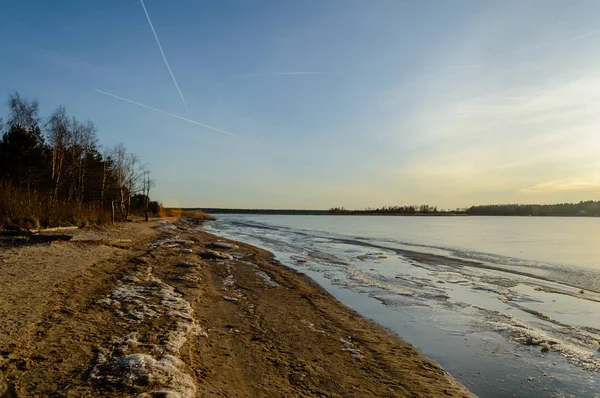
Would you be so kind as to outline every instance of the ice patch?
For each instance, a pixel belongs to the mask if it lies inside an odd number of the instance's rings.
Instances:
[[[542,352],[557,352],[567,359],[567,361],[586,370],[596,372],[600,372],[600,358],[595,351],[588,347],[583,347],[582,344],[594,345],[595,340],[591,342],[588,336],[579,336],[583,339],[575,339],[573,334],[575,330],[570,330],[570,333],[561,338],[552,335],[548,332],[530,326],[516,319],[514,316],[493,311],[474,305],[473,308],[477,308],[483,311],[487,312],[488,322],[492,329],[511,340],[527,346],[540,346]],[[561,334],[561,330],[570,328],[552,328],[552,333]]]
[[[207,259],[214,259],[229,260],[233,260],[233,258],[230,254],[216,251],[207,249],[207,250],[196,253],[201,257]]]
[[[319,251],[313,250],[308,253],[309,257],[316,262],[321,263],[325,263],[325,264],[346,266],[349,265],[346,261],[332,254],[326,253]]]
[[[274,281],[265,273],[262,271],[255,271],[256,275],[260,277],[266,285],[273,287],[278,287],[279,285]]]
[[[246,253],[242,253],[234,252],[235,253],[231,253],[232,257],[237,260],[241,260],[248,256],[247,255]]]
[[[231,250],[240,248],[239,247],[239,246],[234,244],[222,241],[214,241],[216,242],[211,242],[206,245],[208,247],[219,249]]]
[[[290,257],[293,260],[297,262],[295,263],[306,263],[310,261],[310,258],[302,256],[296,256],[294,255]]]
[[[354,267],[349,267],[345,270],[348,274],[349,278],[363,285],[368,286],[373,286],[388,290],[400,295],[413,296],[414,292],[410,290],[394,284],[374,279],[366,275],[366,274]]]
[[[227,301],[234,302],[238,302],[239,300],[238,298],[227,296],[223,296],[223,299]]]

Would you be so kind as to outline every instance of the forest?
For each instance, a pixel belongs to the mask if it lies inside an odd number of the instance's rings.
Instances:
[[[361,210],[351,210],[341,207],[330,208],[326,214],[337,215],[461,215],[484,216],[594,216],[600,216],[600,201],[593,201],[589,200],[576,203],[546,204],[545,205],[535,204],[509,204],[479,205],[466,208],[458,208],[454,210],[439,209],[435,206],[425,205],[387,206],[379,208],[368,208]]]
[[[18,92],[9,95],[7,103],[8,111],[6,118],[0,118],[0,229],[24,228],[29,229],[54,226],[98,224],[128,220],[133,213],[147,215],[157,211],[158,203],[150,201],[149,194],[153,184],[149,170],[138,158],[121,144],[111,148],[102,147],[98,142],[97,129],[91,120],[81,121],[68,114],[64,106],[58,106],[52,114],[46,117],[39,116],[39,101],[22,98]]]
[[[343,207],[329,208],[329,214],[340,215],[367,215],[371,214],[376,215],[410,215],[433,214],[437,214],[441,213],[436,206],[424,205],[412,205],[408,206],[384,206],[380,208],[367,208],[363,210],[350,210]]]
[[[510,216],[600,216],[600,201],[593,201],[583,201],[576,203],[548,204],[544,205],[534,204],[514,204],[492,205],[483,205],[470,207],[466,213],[470,215]]]

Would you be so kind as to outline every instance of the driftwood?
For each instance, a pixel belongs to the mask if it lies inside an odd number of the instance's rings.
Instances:
[[[57,241],[68,241],[72,239],[72,235],[40,235],[22,231],[9,231],[3,233],[0,237],[0,243],[11,245],[35,244],[40,243],[51,243]]]
[[[35,230],[30,231],[34,233],[47,232],[54,232],[61,231],[76,230],[80,228],[76,226],[66,226],[64,227],[55,227]]]
[[[70,235],[38,235],[34,234],[34,235],[29,236],[29,242],[32,243],[41,243],[59,241],[68,241],[74,238]]]

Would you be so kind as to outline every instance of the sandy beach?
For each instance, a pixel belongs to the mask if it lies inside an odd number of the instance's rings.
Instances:
[[[300,396],[331,397],[369,396],[428,397],[443,396],[466,397],[473,396],[435,363],[391,332],[365,319],[343,305],[305,276],[277,262],[270,253],[249,245],[224,239],[205,232],[190,220],[163,220],[149,223],[125,223],[109,229],[67,231],[73,238],[67,241],[21,245],[3,243],[0,249],[0,369],[19,397],[96,397],[100,396],[179,397],[267,397]]]

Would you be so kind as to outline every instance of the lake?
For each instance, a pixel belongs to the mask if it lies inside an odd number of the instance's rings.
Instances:
[[[208,231],[270,250],[282,263],[308,275],[345,304],[396,333],[438,362],[471,390],[482,397],[498,397],[599,396],[600,343],[600,219],[590,218],[492,217],[302,216],[264,215],[219,215],[218,220],[205,225]]]

